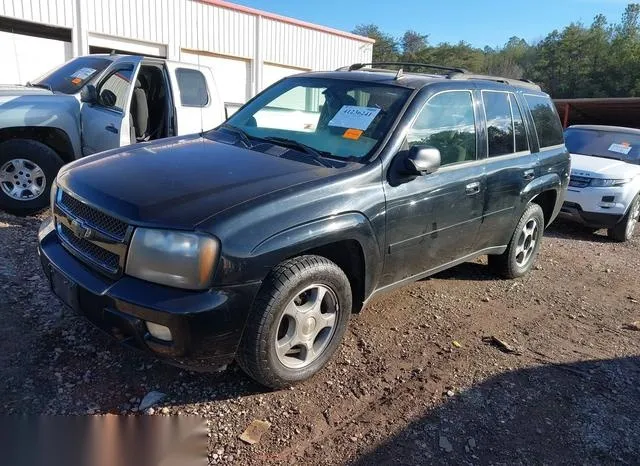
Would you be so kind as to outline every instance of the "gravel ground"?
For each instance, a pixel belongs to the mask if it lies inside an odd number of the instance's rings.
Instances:
[[[54,414],[138,414],[140,400],[154,389],[167,396],[143,414],[160,415],[199,415],[207,419],[210,464],[413,464],[417,463],[480,464],[599,464],[603,463],[636,464],[640,455],[640,333],[629,324],[640,320],[640,295],[637,278],[640,262],[639,239],[623,245],[610,242],[602,232],[593,234],[558,221],[547,233],[537,265],[529,276],[513,281],[497,280],[487,273],[485,259],[470,262],[377,299],[352,321],[344,343],[330,365],[315,378],[288,390],[269,392],[252,382],[235,366],[217,374],[198,374],[180,370],[117,345],[84,321],[67,313],[49,291],[35,251],[37,228],[43,217],[17,218],[0,212],[0,310],[4,325],[0,326],[1,413]],[[249,446],[237,438],[254,419],[267,420],[273,425],[257,444]],[[482,339],[493,336],[508,344],[516,353],[505,352]]]

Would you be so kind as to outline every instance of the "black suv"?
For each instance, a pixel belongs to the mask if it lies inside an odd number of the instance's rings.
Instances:
[[[168,139],[110,151],[75,161],[61,170],[51,192],[52,217],[44,222],[39,233],[39,249],[44,270],[56,295],[103,330],[131,346],[147,349],[175,364],[197,369],[215,369],[235,359],[252,378],[269,387],[281,387],[306,379],[322,368],[338,347],[351,317],[376,295],[482,255],[489,255],[489,266],[503,277],[517,278],[530,270],[539,250],[545,226],[555,218],[563,201],[570,165],[559,118],[549,97],[531,82],[474,75],[460,69],[411,64],[436,69],[439,74],[412,73],[389,69],[388,64],[359,64],[333,72],[304,73],[281,80],[252,99],[221,126],[203,134]]]

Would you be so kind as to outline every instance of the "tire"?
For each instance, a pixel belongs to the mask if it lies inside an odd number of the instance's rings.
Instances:
[[[620,242],[626,242],[632,238],[638,219],[638,215],[640,214],[640,194],[637,194],[633,200],[627,212],[620,222],[613,227],[607,230],[609,237],[615,241]]]
[[[56,152],[49,147],[35,140],[21,139],[14,139],[0,143],[0,209],[16,215],[24,216],[38,212],[48,206],[51,186],[63,162]],[[16,185],[21,182],[24,188],[18,191]]]
[[[334,262],[319,256],[307,255],[286,260],[274,268],[266,278],[252,308],[236,357],[240,366],[252,379],[269,388],[283,388],[308,379],[324,367],[340,344],[349,322],[352,305],[352,294],[349,281],[344,272]],[[323,288],[325,292],[322,299],[317,300]],[[326,326],[332,318],[334,323],[331,328]],[[280,344],[284,345],[280,351],[275,348]],[[309,346],[316,351],[306,350]]]
[[[518,222],[507,249],[502,255],[489,255],[488,260],[489,266],[492,272],[499,276],[509,279],[517,278],[527,274],[533,265],[538,254],[543,234],[545,224],[543,211],[538,204],[532,203],[527,208]]]

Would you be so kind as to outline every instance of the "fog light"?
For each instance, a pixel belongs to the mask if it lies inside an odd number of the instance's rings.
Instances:
[[[150,334],[155,338],[160,340],[169,342],[172,341],[172,336],[171,331],[168,327],[151,322],[146,322],[146,326]]]
[[[603,196],[601,200],[604,203],[613,203],[615,200],[615,196]]]

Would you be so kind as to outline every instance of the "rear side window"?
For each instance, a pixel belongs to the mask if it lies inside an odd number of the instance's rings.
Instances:
[[[176,75],[180,92],[181,105],[185,106],[202,107],[207,105],[209,100],[209,96],[205,77],[200,71],[189,69],[180,68],[176,70]]]
[[[513,119],[514,128],[515,146],[517,152],[526,151],[530,150],[523,116],[514,94],[509,95]]]
[[[501,92],[483,91],[482,94],[487,122],[488,148],[488,153],[489,157],[499,156],[515,152],[514,141],[514,132],[509,93]]]
[[[554,105],[549,97],[526,94],[525,98],[533,117],[539,142],[541,148],[562,144],[564,143],[562,126],[558,115]]]

